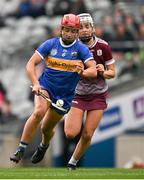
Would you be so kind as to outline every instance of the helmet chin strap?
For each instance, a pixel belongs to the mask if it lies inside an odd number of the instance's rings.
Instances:
[[[81,41],[85,43],[90,41],[92,39],[93,35],[89,36],[85,36],[81,38],[79,38]]]

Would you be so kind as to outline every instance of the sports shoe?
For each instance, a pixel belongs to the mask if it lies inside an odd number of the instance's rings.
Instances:
[[[72,170],[76,170],[76,165],[75,165],[68,163],[67,165],[67,169],[71,171]]]
[[[31,162],[35,164],[41,161],[43,158],[48,148],[49,147],[43,148],[39,145],[37,149],[32,156],[31,161]]]
[[[12,161],[16,163],[17,163],[21,160],[24,155],[24,152],[19,150],[18,150],[12,155],[14,156],[10,157],[10,161]]]

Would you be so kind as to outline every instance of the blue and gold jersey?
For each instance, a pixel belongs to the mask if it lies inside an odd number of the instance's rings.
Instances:
[[[89,60],[93,59],[93,57],[87,46],[83,44],[78,40],[75,40],[72,44],[68,45],[64,45],[61,39],[62,38],[56,37],[58,38],[53,38],[46,41],[41,45],[40,46],[36,51],[41,57],[43,59],[44,59],[46,65],[44,70],[42,74],[39,79],[39,81],[42,87],[48,91],[51,97],[52,101],[56,102],[57,99],[63,99],[64,101],[64,108],[68,108],[71,106],[71,102],[74,96],[75,92],[75,88],[80,78],[79,74],[76,71],[76,64],[78,61],[82,61],[84,63],[88,61]]]

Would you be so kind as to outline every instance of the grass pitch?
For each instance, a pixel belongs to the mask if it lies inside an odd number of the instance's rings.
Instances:
[[[0,179],[144,179],[144,169],[117,169],[112,168],[114,169],[105,168],[107,169],[97,168],[78,168],[77,170],[73,171],[69,171],[65,168],[33,168],[29,167],[27,168],[0,168]]]

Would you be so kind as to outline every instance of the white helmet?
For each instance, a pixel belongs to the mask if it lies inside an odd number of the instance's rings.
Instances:
[[[92,27],[94,27],[94,23],[92,18],[90,14],[88,13],[83,13],[78,15],[80,18],[80,22],[84,22],[85,24],[85,22],[90,23]]]

